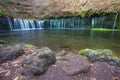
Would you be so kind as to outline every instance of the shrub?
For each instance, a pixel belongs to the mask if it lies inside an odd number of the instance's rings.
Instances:
[[[0,17],[4,15],[5,10],[0,6]]]

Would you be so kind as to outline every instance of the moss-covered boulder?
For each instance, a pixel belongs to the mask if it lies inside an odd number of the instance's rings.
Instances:
[[[9,60],[12,60],[22,55],[23,53],[24,55],[24,50],[20,47],[10,47],[12,48],[6,47],[2,47],[2,49],[0,51],[0,63],[3,63]]]
[[[120,67],[120,59],[116,56],[115,56],[114,52],[109,49],[102,49],[98,50],[100,49],[95,50],[89,49],[84,49],[80,51],[79,54],[87,57],[90,62],[92,62],[99,61],[104,62],[104,61],[111,65],[119,65]]]
[[[23,69],[23,74],[26,75],[32,75],[30,74],[34,75],[38,75],[44,73],[48,70],[48,67],[56,62],[55,53],[53,51],[46,47],[42,48],[38,50],[37,50],[30,55],[22,61]]]

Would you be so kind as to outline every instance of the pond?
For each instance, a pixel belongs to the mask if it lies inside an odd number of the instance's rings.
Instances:
[[[120,32],[109,31],[105,32],[101,31],[83,30],[68,30],[70,29],[66,30],[56,30],[52,29],[54,30],[35,30],[21,31],[17,31],[1,32],[0,35],[0,39],[8,41],[8,42],[10,45],[23,44],[32,44],[38,47],[39,48],[43,47],[47,47],[51,48],[51,49],[56,51],[67,50],[77,53],[78,53],[79,50],[86,48],[99,48],[97,49],[105,48],[113,50],[120,58]]]

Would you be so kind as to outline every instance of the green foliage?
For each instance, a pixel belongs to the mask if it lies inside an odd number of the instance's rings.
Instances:
[[[57,15],[56,14],[55,19],[57,19],[61,16]]]
[[[113,7],[112,7],[107,11],[113,12],[117,12],[118,11],[117,8]]]
[[[107,13],[105,12],[104,12],[98,9],[99,8],[93,8],[95,9],[90,9],[87,15],[87,16],[91,16],[96,14],[99,15],[105,15]]]
[[[50,14],[49,13],[45,13],[45,14],[40,15],[40,19],[46,19],[50,17]]]
[[[5,11],[0,5],[0,16],[3,16],[5,12]]]
[[[41,15],[40,18],[41,19],[45,19],[45,15]]]
[[[84,17],[89,14],[89,9],[85,8],[83,8],[81,12],[81,16]]]

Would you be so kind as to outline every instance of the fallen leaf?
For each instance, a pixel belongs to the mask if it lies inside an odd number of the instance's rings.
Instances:
[[[17,77],[12,80],[18,80],[19,77],[17,75]]]

